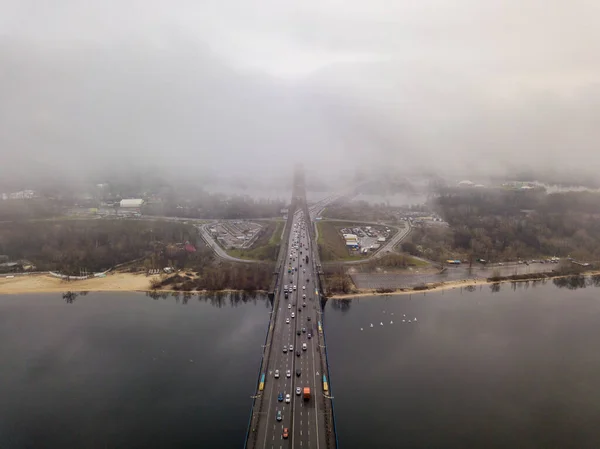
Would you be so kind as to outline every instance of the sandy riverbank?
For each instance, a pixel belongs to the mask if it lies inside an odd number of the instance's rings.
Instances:
[[[452,281],[429,284],[424,284],[429,288],[421,290],[414,290],[411,288],[403,289],[399,289],[392,292],[382,293],[378,293],[371,289],[359,289],[357,293],[345,294],[337,294],[327,297],[330,299],[345,299],[359,297],[371,297],[397,295],[414,295],[423,294],[429,292],[438,292],[444,290],[448,290],[473,286],[477,286],[497,284],[503,284],[517,282],[526,282],[539,281],[560,278],[565,278],[573,275],[557,275],[557,276],[518,280],[505,280],[492,282],[485,279],[469,279]],[[589,271],[591,272],[579,273],[586,276],[600,275],[600,271]]]
[[[150,282],[153,278],[159,276],[147,276],[143,274],[119,273],[110,274],[105,277],[71,281],[67,281],[47,275],[16,276],[13,278],[0,278],[0,294],[37,293],[75,291],[150,291]]]

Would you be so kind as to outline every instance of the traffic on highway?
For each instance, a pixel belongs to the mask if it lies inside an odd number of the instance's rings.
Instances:
[[[297,211],[294,218],[278,295],[276,316],[273,333],[272,346],[263,388],[263,414],[258,437],[258,446],[266,448],[286,448],[291,447],[314,448],[325,447],[325,438],[323,413],[319,414],[319,405],[318,398],[322,399],[321,383],[323,374],[320,369],[320,353],[317,324],[320,320],[319,300],[315,281],[316,273],[310,253],[310,238],[302,211]]]

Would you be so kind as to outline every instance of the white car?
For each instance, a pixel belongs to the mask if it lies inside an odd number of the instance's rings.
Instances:
[[[293,285],[293,290],[296,291],[297,287],[296,285]]]
[[[291,372],[292,371],[288,370],[286,372],[286,377],[289,378],[291,377]]]
[[[306,299],[306,295],[304,293],[302,297],[304,299]]]
[[[308,344],[304,343],[302,345],[302,350],[306,351],[307,349],[307,345]]]
[[[306,286],[301,287],[304,289],[302,290],[306,290]]]
[[[291,403],[289,402],[291,401],[290,394],[286,394],[285,398],[285,402],[287,403]]]
[[[296,390],[296,395],[300,395],[302,391],[301,388],[302,387],[297,387]]]
[[[288,309],[291,309],[291,304],[288,304]]]
[[[279,378],[279,370],[275,370],[274,376],[275,378]]]
[[[290,319],[288,318],[286,318],[286,324],[289,324],[290,323]]]
[[[293,311],[291,314],[291,318],[295,318],[295,314]]]
[[[289,347],[289,351],[293,352],[293,345],[290,344]]]

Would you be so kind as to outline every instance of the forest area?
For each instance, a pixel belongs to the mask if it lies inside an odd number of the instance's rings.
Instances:
[[[250,264],[215,261],[210,257],[210,263],[196,264],[190,264],[190,270],[184,273],[178,273],[172,276],[167,276],[153,281],[149,286],[153,289],[162,289],[178,291],[214,291],[231,289],[249,291],[268,290],[274,272],[274,263],[256,263]]]
[[[147,258],[145,264],[151,267],[159,267],[167,265],[170,261],[181,265],[194,261],[186,259],[200,258],[200,252],[187,255],[173,245],[187,241],[196,243],[196,230],[192,225],[162,221],[96,219],[88,220],[34,221],[4,223],[0,230],[0,254],[7,256],[11,260],[26,260],[34,264],[39,271],[54,270],[73,275],[79,274],[82,269],[88,272],[99,272],[125,262],[137,259]]]
[[[482,258],[492,262],[551,257],[568,257],[589,262],[600,260],[600,194],[591,192],[573,192],[548,194],[544,191],[521,191],[494,189],[479,189],[475,190],[453,189],[443,193],[435,200],[433,207],[449,224],[451,228],[415,227],[411,236],[414,251],[432,260],[441,261],[451,258]]]

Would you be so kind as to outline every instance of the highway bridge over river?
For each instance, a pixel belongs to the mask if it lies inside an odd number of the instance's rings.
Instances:
[[[327,359],[322,310],[325,303],[322,294],[322,274],[314,232],[306,200],[303,170],[297,169],[294,178],[294,191],[270,293],[273,306],[252,408],[245,445],[246,449],[265,448],[274,449],[295,448],[328,449],[337,447],[336,433]]]

